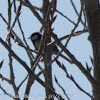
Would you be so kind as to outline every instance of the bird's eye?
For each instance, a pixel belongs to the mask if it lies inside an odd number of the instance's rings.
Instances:
[[[31,38],[33,40],[34,40],[38,39],[38,35],[36,35]]]

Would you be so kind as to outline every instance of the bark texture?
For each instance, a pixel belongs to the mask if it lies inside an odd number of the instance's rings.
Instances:
[[[46,65],[50,62],[51,58],[51,50],[47,48],[47,42],[48,44],[51,40],[49,37],[48,40],[46,39],[49,33],[49,27],[50,29],[49,24],[49,0],[43,0],[43,5],[42,10],[43,18],[44,20],[47,25],[45,26],[44,27],[44,32],[43,36],[44,40],[44,53],[45,51],[44,55],[43,60],[44,58],[44,65],[45,71],[44,73],[45,83],[53,90],[52,73],[52,69],[51,64],[48,66]],[[45,100],[54,100],[53,95],[54,95],[46,85],[45,90],[46,96]],[[47,69],[49,70],[46,70]]]
[[[93,88],[93,95],[95,100],[100,100],[100,14],[99,1],[97,0],[87,0],[87,2],[85,2],[85,4],[87,19],[88,27],[89,35],[88,39],[89,39],[92,45],[93,52],[94,66],[94,78],[96,81],[95,87],[94,85]]]

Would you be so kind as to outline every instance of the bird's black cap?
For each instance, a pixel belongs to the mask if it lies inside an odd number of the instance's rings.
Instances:
[[[32,35],[27,39],[30,39],[34,41],[34,40],[41,39],[41,35],[42,36],[39,32],[34,32],[36,33],[32,33]]]

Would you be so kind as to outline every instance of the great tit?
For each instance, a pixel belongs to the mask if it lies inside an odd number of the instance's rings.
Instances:
[[[40,42],[42,35],[38,32],[33,33],[29,38],[29,40],[30,38],[36,50],[38,51],[40,43]],[[59,51],[56,45],[54,45],[50,47],[52,55],[53,54],[57,54]],[[61,53],[60,56],[69,62],[72,63],[72,61],[63,55]]]
[[[29,38],[29,40],[30,38],[36,50],[38,51],[40,43],[40,42],[42,35],[38,32],[33,33]]]

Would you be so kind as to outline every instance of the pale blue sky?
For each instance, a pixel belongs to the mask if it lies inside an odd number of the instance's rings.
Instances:
[[[77,59],[85,66],[85,63],[88,62],[89,66],[91,66],[91,62],[90,61],[89,56],[92,56],[92,48],[90,43],[87,39],[88,37],[88,33],[85,33],[77,37],[73,37],[70,41],[68,45],[68,48],[72,54],[74,54]],[[55,64],[57,63],[53,63],[52,67],[53,71],[53,77],[55,74],[60,84],[63,86],[71,100],[90,100],[90,98],[79,90],[77,88],[68,78],[67,80],[65,73]],[[23,31],[25,32],[25,37],[29,45],[31,49],[35,49],[34,48],[30,40],[27,39],[31,34],[32,33],[37,31],[41,28],[41,24],[39,22],[34,16],[29,9],[23,6],[21,12],[20,19]],[[74,76],[74,78],[79,84],[82,88],[91,94],[92,94],[92,89],[90,84],[87,80],[86,78],[79,70],[75,65],[71,65],[67,62],[61,58],[57,59],[62,62],[66,67],[68,71],[68,73]],[[60,37],[70,33],[73,28],[73,24],[72,24],[67,20],[57,13],[57,19],[54,24],[53,26],[54,28],[54,32],[58,34],[58,37]],[[62,12],[68,17],[75,22],[77,21],[77,16],[74,12],[74,11],[69,2],[69,0],[57,0],[57,9]],[[39,84],[35,81],[35,84],[32,86],[30,96],[30,100],[44,100],[44,96],[45,96],[44,92],[44,88]],[[0,62],[3,58],[4,59],[4,63],[2,68],[0,71],[1,74],[6,77],[9,78],[9,69],[8,62],[7,51],[0,43]],[[27,74],[27,73],[23,67],[14,59],[13,62],[14,69],[15,75],[16,84],[18,85],[24,78]],[[26,53],[25,50],[20,47],[12,40],[12,48],[15,52],[21,58],[30,66],[30,64]],[[7,0],[0,0],[0,12],[6,19],[7,21]],[[5,39],[5,37],[8,32],[6,28],[6,26],[0,18],[0,37],[2,37],[2,39]],[[1,85],[7,92],[12,94],[13,96],[13,90],[12,88],[7,82],[3,81],[0,80],[0,83]],[[23,85],[21,87],[19,93],[19,95],[22,99],[23,97],[25,88],[27,81],[25,81]],[[53,81],[56,92],[64,96],[64,95],[61,89],[58,87],[53,78]],[[39,6],[41,6],[41,4],[42,0],[31,0],[32,4]],[[22,36],[17,25],[17,23],[14,28],[14,29],[18,36],[22,38]],[[3,100],[8,100],[8,97],[4,95],[2,91],[0,89],[0,99]],[[75,0],[75,4],[77,5],[77,9],[81,8],[80,7],[80,0]],[[77,29],[81,30],[83,28],[81,23]],[[13,22],[15,16],[16,15],[12,13],[13,18],[12,21]],[[43,77],[41,74],[41,78],[43,79]],[[40,64],[43,66],[43,65],[41,62]],[[9,100],[12,100],[10,97]],[[36,71],[36,72],[37,73],[39,70]],[[62,42],[65,43],[65,41]]]

